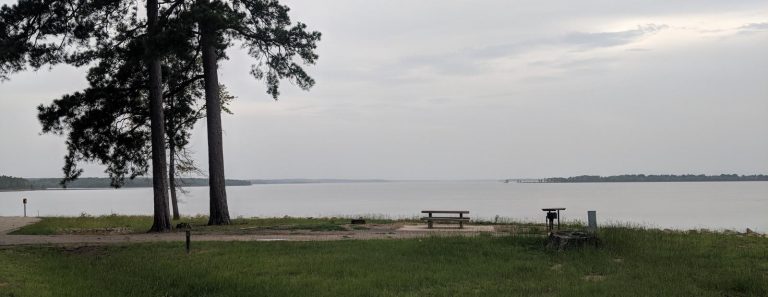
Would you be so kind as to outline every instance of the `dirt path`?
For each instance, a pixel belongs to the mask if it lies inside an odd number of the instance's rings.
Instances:
[[[443,232],[401,232],[377,233],[361,231],[354,231],[345,233],[323,232],[313,232],[313,234],[276,234],[272,235],[266,234],[231,235],[221,234],[192,235],[192,241],[312,241],[350,240],[395,239],[420,238],[435,236],[475,236],[481,234],[477,232],[447,233]],[[0,246],[25,245],[89,245],[148,242],[185,242],[185,233],[168,233],[166,234],[142,234],[118,235],[0,235]]]
[[[236,235],[224,234],[192,234],[192,241],[315,241],[348,240],[393,239],[421,238],[435,236],[474,236],[484,233],[496,233],[492,226],[467,226],[467,229],[460,230],[453,228],[444,228],[428,230],[424,228],[417,228],[413,227],[383,232],[376,230],[364,230],[325,232],[283,233],[278,232],[271,234],[240,234]],[[40,219],[32,218],[0,217],[0,246],[31,245],[91,245],[154,242],[185,242],[185,234],[181,232],[158,234],[95,235],[7,235],[8,232],[38,221]]]

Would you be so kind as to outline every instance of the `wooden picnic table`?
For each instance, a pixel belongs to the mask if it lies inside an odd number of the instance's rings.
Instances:
[[[468,222],[471,218],[463,216],[466,214],[469,214],[469,211],[463,210],[422,210],[421,213],[425,213],[429,215],[426,217],[422,217],[420,220],[427,221],[429,230],[433,228],[433,221],[454,222],[459,222],[459,228],[462,229],[464,222]],[[458,214],[458,216],[433,216],[433,214]]]

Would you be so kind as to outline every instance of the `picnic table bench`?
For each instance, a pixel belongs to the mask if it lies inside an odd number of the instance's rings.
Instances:
[[[469,214],[469,211],[459,210],[422,210],[421,213],[425,213],[429,215],[426,217],[422,217],[420,220],[427,221],[429,230],[433,228],[433,222],[437,221],[448,222],[459,222],[459,229],[463,228],[463,223],[468,222],[471,218],[463,216],[466,214]],[[458,214],[458,216],[433,216],[433,214]]]

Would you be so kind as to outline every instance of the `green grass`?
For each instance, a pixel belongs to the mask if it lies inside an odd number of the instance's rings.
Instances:
[[[17,235],[46,235],[67,234],[144,233],[152,226],[152,217],[146,216],[127,216],[119,215],[97,216],[82,215],[78,217],[43,217],[39,222],[24,227],[11,233]],[[173,225],[183,222],[191,224],[194,233],[246,233],[252,230],[298,230],[321,231],[333,231],[348,230],[342,226],[350,223],[350,218],[337,217],[325,218],[303,218],[291,217],[269,218],[238,218],[232,219],[232,224],[223,226],[207,226],[208,217],[203,216],[183,217],[179,220],[174,221]],[[382,218],[366,218],[368,223],[392,223],[393,220]]]
[[[75,248],[49,247],[17,247],[0,249],[0,296],[349,296],[768,296],[768,239],[716,233],[673,233],[654,230],[609,228],[601,230],[602,248],[557,252],[544,249],[540,237],[524,236],[353,241],[315,242],[194,242],[192,255],[185,255],[182,243],[161,243]]]
[[[17,235],[47,235],[62,234],[85,233],[109,229],[116,229],[128,233],[146,232],[152,226],[152,217],[146,216],[130,216],[118,215],[100,216],[96,217],[86,215],[82,215],[78,217],[44,217],[38,222],[24,227],[11,233]]]

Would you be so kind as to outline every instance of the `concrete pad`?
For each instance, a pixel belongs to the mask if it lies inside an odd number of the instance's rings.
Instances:
[[[31,217],[0,217],[0,235],[6,234],[22,227],[39,221],[39,218]]]
[[[427,224],[421,224],[417,225],[404,225],[396,231],[411,231],[444,232],[495,232],[494,226],[490,225],[464,225],[464,228],[460,229],[459,228],[458,224],[434,224],[432,229],[428,228]]]

